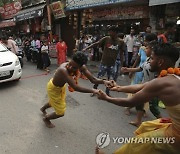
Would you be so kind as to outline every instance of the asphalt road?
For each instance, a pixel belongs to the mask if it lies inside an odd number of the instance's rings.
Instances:
[[[88,94],[84,94],[76,92],[71,93],[67,91],[67,109],[64,117],[53,121],[56,126],[53,130],[46,127],[42,120],[42,115],[39,109],[43,104],[47,102],[46,84],[53,75],[54,72],[57,67],[55,64],[55,60],[53,58],[51,68],[51,74],[45,75],[43,71],[37,70],[34,64],[25,62],[22,79],[18,82],[12,82],[0,84],[0,153],[3,154],[93,154],[96,144],[96,136],[103,132],[109,133],[111,141],[109,145],[104,150],[109,154],[119,147],[121,144],[117,143],[113,143],[113,137],[128,137],[133,136],[133,132],[136,128],[128,124],[128,122],[134,119],[136,114],[136,112],[133,108],[131,117],[124,114],[124,108],[113,105],[103,101],[98,100],[96,97],[92,97]],[[129,84],[129,81],[127,77],[119,77],[118,82],[122,85]],[[80,80],[80,85],[91,88],[92,84],[86,80]],[[90,63],[89,67],[93,73],[97,72],[97,64]],[[120,97],[126,97],[126,94],[114,92],[110,95]],[[155,119],[149,111],[148,113],[148,118],[143,119],[146,120]],[[100,86],[98,87],[104,90],[104,86]],[[48,109],[48,113],[52,112],[52,109]],[[165,110],[163,110],[163,115],[166,115]]]

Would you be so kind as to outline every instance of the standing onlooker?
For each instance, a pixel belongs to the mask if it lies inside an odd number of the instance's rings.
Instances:
[[[37,37],[35,41],[36,47],[37,51],[38,49],[37,58],[37,68],[39,69],[43,69],[43,64],[41,52],[41,42],[39,37]]]
[[[136,39],[135,34],[135,30],[132,28],[131,27],[130,34],[131,35],[127,35],[124,40],[125,44],[126,42],[128,53],[128,64],[130,68],[131,64],[132,66],[131,61],[133,54],[133,47],[135,43]]]
[[[16,44],[18,45],[16,46],[21,46],[22,45],[22,41],[20,37],[18,36],[15,40]]]
[[[124,61],[122,62],[120,57],[120,53],[118,53],[117,58],[115,62],[114,71],[114,75],[113,80],[116,81],[117,81],[118,75],[119,75],[120,67],[121,65],[122,67],[124,62],[127,67],[128,60],[127,49],[127,47],[125,43],[123,43],[123,48],[124,52],[123,57],[126,57],[122,59],[124,59]],[[124,36],[123,32],[122,34],[121,32],[119,35],[118,33],[118,37],[123,40]]]
[[[155,34],[151,33],[152,34],[148,34],[145,39],[146,42],[150,42],[152,43],[147,43],[145,51],[147,57],[144,63],[138,67],[134,68],[129,68],[123,67],[121,71],[126,72],[141,72],[142,70],[142,83],[144,83],[154,79],[157,76],[155,72],[151,72],[150,59],[151,54],[153,50],[153,46],[157,44],[157,36]],[[142,105],[137,105],[136,108],[137,112],[137,116],[135,121],[131,121],[130,124],[131,124],[138,127],[141,124],[143,115],[146,113],[144,104],[140,104]],[[149,101],[149,103],[150,109],[154,116],[158,118],[161,118],[161,116],[160,112],[158,108],[158,101],[159,101],[157,97],[156,97]]]
[[[93,55],[92,60],[95,61],[97,60],[98,62],[100,59],[99,47],[97,46],[96,45],[93,49]],[[100,36],[97,32],[96,30],[95,33],[95,34],[93,38],[93,42],[96,42],[100,40]]]
[[[31,59],[35,64],[37,61],[37,57],[38,51],[36,47],[36,42],[34,37],[32,35],[30,39],[31,43],[30,42],[31,46],[30,49],[31,47],[30,51],[31,49],[31,53],[32,57]]]
[[[146,48],[145,46],[141,46],[139,50],[137,58],[132,68],[138,67],[142,66],[145,61],[146,61],[147,57],[146,52]],[[136,72],[133,77],[131,83],[131,85],[138,84],[142,83],[143,79],[144,76],[143,71],[139,71],[141,72]],[[157,42],[157,36],[155,34],[151,33],[152,34],[148,34],[145,38],[144,45],[146,45],[150,42],[156,40]],[[126,115],[130,115],[130,109],[132,109],[128,107],[127,109],[126,107],[125,113]],[[128,94],[128,97],[131,97],[132,95],[133,94]],[[132,74],[129,76],[132,77]],[[139,114],[141,114],[140,112]]]
[[[27,59],[27,61],[31,61],[32,57],[30,50],[30,42],[28,38],[26,38],[23,44],[24,44],[24,49],[25,55]]]
[[[5,35],[1,37],[1,43],[3,43],[8,49],[8,39],[6,35]]]
[[[90,35],[86,35],[85,37],[84,46],[83,48],[85,48],[92,44],[93,42],[93,40],[91,36]],[[85,50],[85,54],[87,55],[88,59],[88,60],[92,59],[92,51],[93,53],[92,48],[91,50],[86,52]]]
[[[58,65],[62,64],[62,63],[66,62],[67,47],[66,43],[60,38],[58,43],[56,44],[57,56],[57,61]]]
[[[82,51],[84,47],[85,35],[82,35],[79,40],[78,43],[78,49],[77,47],[78,51]]]
[[[49,69],[48,68],[50,64],[49,54],[49,50],[48,43],[49,42],[45,41],[42,46],[41,48],[41,52],[43,64],[43,69],[48,72],[49,72]]]
[[[174,41],[174,37],[173,39],[176,29],[176,24],[173,22],[167,22],[165,25],[165,32],[162,34],[158,35],[158,41],[161,43],[173,43]]]
[[[143,43],[144,42],[147,35],[151,33],[152,28],[149,24],[146,28],[145,32],[141,33],[140,36],[141,38],[142,36],[142,42],[140,43]]]
[[[18,50],[18,46],[17,46],[15,41],[14,41],[12,37],[9,37],[7,41],[7,46],[13,53],[17,54]]]

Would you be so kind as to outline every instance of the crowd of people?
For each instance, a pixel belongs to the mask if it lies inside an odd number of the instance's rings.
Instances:
[[[24,37],[3,35],[0,39],[0,43],[1,42],[11,51],[15,54],[17,55],[19,50],[21,50],[25,55],[27,61],[30,62],[36,63],[37,67],[37,69],[45,70],[46,72],[50,72],[49,67],[51,63],[50,58],[50,43],[46,37],[44,35],[40,36],[26,36]],[[67,46],[65,42],[60,38],[56,40],[55,41],[56,50],[57,64],[58,66],[63,63],[66,62],[67,58]]]
[[[50,65],[49,51],[48,42],[45,38],[40,39],[40,37],[36,36],[37,37],[30,36],[32,37],[22,37],[22,38],[18,36],[3,35],[0,39],[3,44],[11,51],[15,54],[18,54],[18,51],[22,51],[24,53],[27,60],[27,61],[31,61],[37,64],[37,69],[42,69],[48,72],[49,72],[49,68],[48,68]]]

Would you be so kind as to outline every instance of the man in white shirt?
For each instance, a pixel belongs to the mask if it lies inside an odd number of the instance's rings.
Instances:
[[[17,54],[18,50],[18,46],[17,46],[15,41],[14,41],[12,37],[9,37],[7,41],[7,47],[15,54]]]
[[[124,40],[125,44],[126,42],[128,53],[128,65],[131,66],[131,61],[133,54],[133,47],[135,43],[136,37],[134,36],[135,32],[136,31],[132,28],[131,27],[130,34],[131,35],[127,35]]]

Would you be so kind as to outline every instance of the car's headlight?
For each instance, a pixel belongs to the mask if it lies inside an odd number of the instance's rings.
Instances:
[[[15,63],[15,66],[18,66],[20,63],[18,59],[17,59]]]

